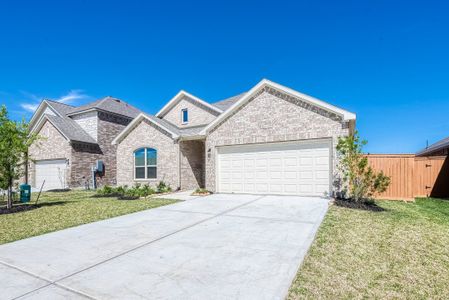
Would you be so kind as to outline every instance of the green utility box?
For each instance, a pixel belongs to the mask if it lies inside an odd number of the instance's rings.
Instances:
[[[31,186],[27,184],[24,184],[20,185],[20,201],[23,203],[30,202],[31,196]]]

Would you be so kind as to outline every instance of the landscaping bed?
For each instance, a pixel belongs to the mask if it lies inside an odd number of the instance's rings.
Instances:
[[[364,298],[375,299],[449,299],[449,210],[449,201],[436,199],[417,199],[416,202],[380,201],[374,203],[384,211],[376,211],[350,208],[336,205],[332,205],[320,228],[313,244],[290,289],[288,299],[360,299]]]
[[[21,212],[5,214],[0,214],[0,244],[9,242],[54,231],[130,213],[174,203],[179,200],[153,198],[143,199],[144,198],[131,201],[120,201],[115,197],[94,197],[95,193],[90,191],[71,191],[67,192],[46,192],[41,195],[38,205],[34,205],[36,194],[33,195],[31,204],[22,204],[16,203],[13,209]],[[0,203],[0,207],[3,207],[4,203]]]

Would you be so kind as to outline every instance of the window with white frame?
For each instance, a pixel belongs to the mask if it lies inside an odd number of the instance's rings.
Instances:
[[[140,148],[134,152],[135,179],[153,179],[157,178],[157,150],[152,148]]]
[[[188,109],[186,108],[184,109],[182,109],[181,112],[182,123],[185,124],[189,123],[188,122]]]

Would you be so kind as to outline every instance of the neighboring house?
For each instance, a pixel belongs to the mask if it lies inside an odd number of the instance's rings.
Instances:
[[[352,113],[267,80],[262,80],[248,92],[211,104],[182,90],[162,108],[155,116],[141,113],[114,139],[113,144],[117,146],[117,185],[132,185],[136,183],[144,183],[155,184],[161,180],[170,184],[172,188],[189,189],[203,186],[212,192],[235,193],[308,195],[319,196],[330,194],[336,171],[336,145],[339,137],[349,135],[354,131],[356,115]]]
[[[110,143],[141,111],[118,99],[107,97],[83,106],[76,107],[49,100],[44,100],[37,109],[30,122],[30,130],[42,137],[29,148],[29,154],[32,160],[28,164],[28,181],[34,188],[40,188],[45,179],[44,190],[83,186],[92,182],[92,168],[98,159],[104,162],[105,169],[101,174],[97,174],[97,180],[99,184],[116,185],[116,146]]]
[[[449,137],[447,137],[435,143],[416,153],[416,156],[445,156],[449,155]]]
[[[418,181],[426,187],[426,196],[444,198],[449,198],[449,137],[447,137],[435,143],[416,153],[416,161],[423,161],[426,170],[422,173],[423,180]]]

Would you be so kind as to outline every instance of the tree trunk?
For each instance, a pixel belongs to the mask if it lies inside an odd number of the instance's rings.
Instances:
[[[7,209],[11,209],[13,205],[12,188],[12,181],[9,182],[8,191],[8,196],[7,205]]]

